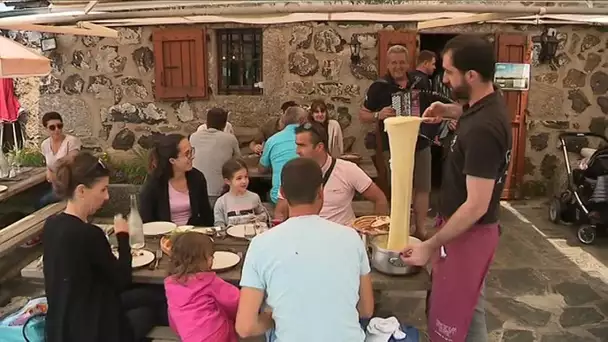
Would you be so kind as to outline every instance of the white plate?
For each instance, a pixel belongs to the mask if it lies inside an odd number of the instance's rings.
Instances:
[[[155,260],[155,255],[151,252],[147,250],[140,249],[138,250],[132,250],[132,253],[137,253],[138,255],[132,257],[132,268],[137,268],[145,266],[149,264]],[[118,258],[118,252],[117,250],[113,250],[113,254]]]
[[[241,258],[236,254],[231,252],[225,251],[216,251],[214,254],[214,258],[212,268],[215,271],[228,269],[235,266],[239,263]]]
[[[177,224],[170,222],[164,222],[161,221],[157,222],[151,222],[143,224],[143,231],[145,236],[153,236],[164,235],[170,233],[177,228]]]
[[[237,225],[229,227],[226,232],[229,235],[236,238],[245,238],[245,230],[246,226],[248,228],[250,232],[254,231],[254,225],[252,224],[240,224],[242,225]]]
[[[4,185],[0,185],[0,193],[4,192],[9,189],[8,188],[8,187]]]
[[[208,235],[214,235],[216,232],[217,231],[222,229],[219,227],[196,227],[191,229],[192,232],[195,232]]]

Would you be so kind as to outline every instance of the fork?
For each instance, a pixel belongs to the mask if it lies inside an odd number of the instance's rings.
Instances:
[[[154,269],[158,269],[160,260],[162,259],[163,255],[163,251],[160,249],[159,248],[156,252],[156,258],[154,265],[151,269],[156,270]]]

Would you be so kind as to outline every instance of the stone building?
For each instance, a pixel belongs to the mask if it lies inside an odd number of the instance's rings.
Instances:
[[[118,39],[56,34],[57,49],[45,53],[52,60],[53,72],[47,77],[16,80],[16,88],[22,104],[28,109],[27,135],[35,141],[43,134],[39,118],[47,111],[59,111],[66,119],[66,128],[82,138],[87,147],[117,154],[126,153],[136,145],[148,148],[153,135],[171,132],[192,133],[205,119],[206,110],[216,105],[228,109],[238,137],[244,147],[260,124],[277,113],[282,102],[289,100],[305,103],[323,97],[329,104],[331,113],[340,123],[344,131],[347,149],[363,154],[370,154],[363,147],[363,137],[368,128],[359,123],[357,115],[367,88],[383,71],[381,52],[394,42],[388,32],[416,32],[416,19],[402,19],[398,24],[377,15],[379,19],[362,21],[312,20],[282,20],[269,24],[242,23],[245,19],[236,20],[214,17],[207,22],[187,25],[171,24],[150,19],[144,24],[133,25],[126,21],[112,23],[119,34]],[[560,42],[554,63],[544,64],[537,62],[537,47],[531,39],[539,35],[543,27],[523,20],[465,24],[420,30],[408,44],[414,48],[434,33],[451,34],[483,34],[500,46],[500,34],[523,37],[525,43],[517,50],[522,59],[504,62],[531,62],[531,84],[526,96],[514,95],[512,101],[518,109],[518,120],[523,120],[518,129],[523,143],[519,149],[520,165],[513,168],[521,171],[514,184],[524,196],[541,196],[553,192],[561,181],[562,157],[557,149],[557,133],[564,130],[590,131],[605,134],[608,127],[608,61],[605,56],[608,48],[608,35],[603,28],[581,23],[559,21],[553,24]],[[40,48],[40,38],[51,34],[14,30],[9,32],[11,38],[30,47]],[[352,63],[349,44],[353,38],[361,45],[360,62]],[[589,142],[577,140],[571,147],[575,149]]]

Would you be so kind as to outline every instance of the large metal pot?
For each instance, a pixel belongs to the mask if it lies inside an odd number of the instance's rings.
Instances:
[[[421,269],[419,266],[412,266],[404,264],[399,255],[399,252],[392,251],[380,246],[386,246],[387,235],[380,235],[372,238],[368,241],[369,246],[371,266],[379,272],[389,275],[409,275],[418,273]],[[410,236],[409,241],[414,244],[417,243],[421,243],[421,240]]]

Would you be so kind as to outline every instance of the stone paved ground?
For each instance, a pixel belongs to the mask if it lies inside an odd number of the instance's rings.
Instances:
[[[595,246],[581,248],[570,227],[551,225],[546,219],[547,209],[538,202],[511,203],[514,212],[503,208],[501,218],[504,231],[496,258],[487,282],[486,302],[490,341],[521,342],[537,341],[544,342],[577,342],[608,341],[608,268],[604,265],[608,260],[608,240],[599,243]],[[391,291],[382,293],[378,298],[377,315],[397,314],[401,321],[424,328],[424,292]],[[39,291],[39,287],[21,280],[15,280],[10,287],[13,295],[27,295]]]
[[[498,252],[487,281],[486,304],[490,341],[521,342],[575,342],[608,341],[608,269],[603,262],[608,262],[608,240],[595,246],[582,248],[578,245],[573,232],[566,227],[557,227],[547,222],[547,209],[539,203],[534,206],[529,203],[512,203],[512,207],[529,219],[519,217],[507,209],[503,209],[501,215],[503,230]],[[390,292],[381,295],[378,310],[379,315],[394,313],[403,321],[424,328],[424,292],[408,293]],[[604,261],[596,261],[592,255]],[[546,237],[540,234],[545,231]]]

